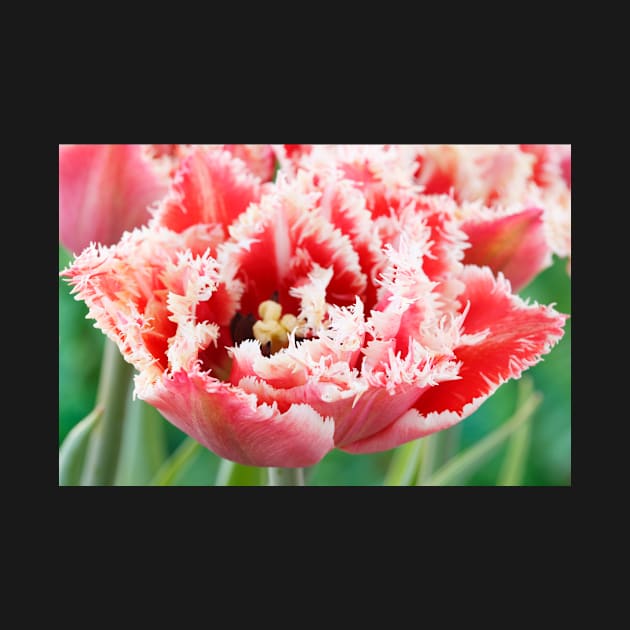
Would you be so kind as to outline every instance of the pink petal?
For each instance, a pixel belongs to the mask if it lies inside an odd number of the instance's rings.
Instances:
[[[334,447],[333,439],[334,423],[329,419],[325,419],[306,404],[292,405],[282,414],[276,405],[258,404],[255,396],[246,394],[230,385],[194,372],[189,374],[182,371],[169,377],[165,376],[153,385],[138,393],[139,397],[156,407],[169,421],[219,456],[245,465],[291,467],[303,467],[313,465]]]
[[[487,264],[496,273],[501,272],[509,279],[516,292],[535,277],[540,271],[551,264],[551,254],[546,238],[543,217],[543,210],[536,208],[530,208],[520,212],[491,219],[465,221],[460,228],[468,234],[471,246],[465,253],[464,263],[482,266]]]
[[[460,361],[459,380],[446,381],[426,390],[409,411],[382,431],[367,438],[344,446],[344,450],[354,453],[367,453],[390,449],[409,441],[449,427],[469,416],[504,382],[511,378],[518,378],[525,369],[539,361],[563,335],[563,326],[567,316],[558,313],[551,307],[527,304],[517,296],[510,293],[509,285],[503,278],[495,279],[489,269],[472,266],[465,268],[462,278],[467,288],[460,297],[463,304],[470,303],[470,308],[464,321],[465,334],[472,335],[489,331],[483,340],[463,344],[455,349],[456,358]]]
[[[436,411],[452,410],[461,414],[464,406],[481,397],[486,397],[502,383],[510,378],[518,378],[522,371],[539,360],[561,336],[565,316],[557,314],[552,308],[540,306],[527,306],[523,301],[509,293],[509,287],[503,279],[494,280],[488,269],[468,267],[464,275],[468,287],[461,297],[462,302],[470,301],[470,309],[464,323],[465,332],[472,335],[488,331],[484,339],[476,343],[464,344],[455,349],[455,355],[462,363],[459,373],[461,380],[444,383],[426,393],[415,406],[424,414]]]
[[[511,293],[509,285],[501,276],[495,280],[489,268],[465,267],[462,278],[467,287],[459,298],[463,305],[471,304],[463,324],[466,335],[473,335],[488,330],[488,335],[481,341],[455,348],[456,358],[463,363],[459,373],[461,380],[442,383],[426,392],[414,406],[424,415],[434,411],[448,410],[461,412],[465,405],[482,396],[486,397],[495,391],[498,386],[510,378],[518,378],[524,369],[533,365],[556,344],[563,335],[563,327],[567,316],[559,313],[549,306],[529,305],[517,296]]]
[[[275,164],[275,156],[271,145],[256,144],[229,144],[224,146],[233,156],[242,160],[253,174],[260,178],[261,182],[271,182],[274,176]]]
[[[106,334],[117,343],[128,361],[151,378],[165,370],[189,366],[200,360],[205,369],[218,369],[224,377],[230,373],[224,346],[231,343],[228,326],[238,307],[242,287],[227,270],[219,267],[208,251],[197,257],[184,247],[191,237],[188,231],[178,234],[167,229],[144,227],[125,234],[118,243],[110,247],[89,247],[60,275],[68,277],[73,289],[89,308],[89,315]]]
[[[354,304],[357,295],[363,296],[368,281],[361,271],[357,254],[352,247],[349,239],[316,212],[316,203],[319,193],[302,193],[299,181],[276,183],[275,191],[263,196],[259,204],[254,204],[230,227],[233,242],[226,245],[223,259],[238,270],[238,276],[246,283],[241,312],[256,314],[260,302],[271,298],[276,291],[284,312],[295,314],[300,306],[298,300],[290,294],[290,289],[307,283],[309,274],[316,265],[334,270],[333,279],[327,287],[327,301],[341,305]]]
[[[278,371],[278,377],[273,379],[268,377],[263,381],[258,378],[262,368],[272,368],[267,365],[257,365],[255,357],[247,356],[254,347],[247,348],[247,342],[234,351],[233,384],[238,380],[238,386],[241,390],[256,395],[258,399],[269,404],[277,403],[280,409],[288,409],[291,405],[305,403],[322,416],[334,418],[334,441],[336,446],[341,446],[380,431],[407,410],[424,391],[414,384],[403,385],[390,392],[382,385],[368,386],[347,371],[343,374],[340,363],[326,362],[329,366],[328,374],[306,375],[299,364],[293,364],[294,372],[290,372],[290,363],[282,375]],[[260,363],[268,363],[263,358]]]
[[[177,172],[169,194],[156,213],[155,220],[157,225],[161,225],[177,232],[198,224],[221,224],[225,228],[246,209],[250,202],[257,201],[260,196],[260,180],[252,174],[241,160],[234,159],[228,151],[198,147],[191,150],[190,154],[183,159]]]
[[[115,243],[125,230],[130,230],[148,221],[150,217],[147,207],[162,197],[167,191],[167,178],[160,174],[146,155],[142,145],[60,145],[59,150],[59,239],[67,248],[76,253],[80,252],[93,241],[107,245]]]
[[[367,311],[376,303],[376,285],[374,281],[377,277],[378,271],[385,261],[381,248],[381,243],[373,227],[371,214],[366,207],[364,195],[350,182],[342,180],[328,183],[324,186],[323,193],[318,205],[321,214],[345,235],[349,238],[359,258],[361,269],[366,276],[373,281],[368,283],[364,302]]]
[[[366,438],[341,447],[341,450],[354,454],[366,454],[386,451],[411,441],[441,430],[447,429],[472,413],[478,406],[467,408],[465,414],[461,415],[454,412],[435,413],[428,416],[423,416],[415,409],[408,410],[397,420],[389,425],[385,429]]]

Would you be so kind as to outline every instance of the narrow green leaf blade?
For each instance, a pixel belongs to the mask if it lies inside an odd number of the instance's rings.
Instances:
[[[480,467],[505,440],[526,423],[539,405],[542,399],[538,393],[533,392],[509,420],[478,443],[460,455],[456,456],[429,478],[423,485],[453,485],[463,478],[471,474]]]
[[[102,405],[98,405],[91,413],[73,427],[66,437],[59,450],[59,486],[71,486],[80,485],[80,482],[90,436],[92,431],[101,418],[103,414],[104,409]]]
[[[156,474],[150,484],[152,486],[171,486],[179,474],[181,474],[186,467],[191,464],[203,447],[197,442],[191,438],[185,438],[169,459],[165,461]]]

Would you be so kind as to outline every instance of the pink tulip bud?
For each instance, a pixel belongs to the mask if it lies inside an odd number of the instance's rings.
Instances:
[[[150,217],[148,207],[163,196],[167,189],[168,179],[163,170],[149,155],[143,145],[112,144],[108,145],[59,145],[59,241],[73,253],[79,253],[92,242],[110,245],[118,241],[123,232],[146,223]]]

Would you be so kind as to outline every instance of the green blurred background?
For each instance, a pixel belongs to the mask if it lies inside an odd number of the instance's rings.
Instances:
[[[544,396],[532,419],[530,445],[522,485],[571,485],[571,319],[567,319],[565,336],[540,363],[526,372],[532,379],[536,390]],[[75,301],[66,282],[59,280],[59,445],[76,423],[88,414],[94,407],[104,340],[103,334],[93,327],[93,320],[86,319],[87,309],[84,303]],[[517,382],[511,381],[504,385],[471,416],[458,425],[440,434],[437,456],[438,464],[476,443],[508,419],[515,411]],[[394,451],[368,455],[351,455],[334,450],[307,473],[308,485],[381,485]],[[555,259],[554,264],[519,293],[542,304],[555,303],[557,311],[571,314],[571,283],[566,271],[567,260]],[[214,485],[221,459],[201,447],[190,462],[173,480],[173,485]],[[504,444],[469,478],[458,483],[462,485],[495,485],[508,446]],[[171,454],[186,436],[160,417],[166,440],[166,451]],[[260,483],[262,474],[260,469],[243,467],[239,477],[241,485]],[[71,254],[59,247],[59,270],[63,269],[71,261]]]

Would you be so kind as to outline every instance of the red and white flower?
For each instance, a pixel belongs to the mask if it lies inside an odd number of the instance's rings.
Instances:
[[[265,184],[228,151],[194,147],[183,158],[149,225],[126,234],[113,246],[90,245],[63,273],[89,308],[89,314],[137,369],[136,392],[179,428],[222,457],[248,465],[295,467],[313,465],[335,447],[354,453],[381,451],[448,427],[467,417],[506,380],[519,377],[523,370],[538,362],[562,336],[565,317],[550,307],[527,303],[512,293],[509,280],[487,267],[465,263],[469,240],[457,216],[458,202],[446,195],[422,195],[408,175],[414,163],[395,148],[368,148],[356,164],[360,150],[351,149],[327,160],[315,147],[304,158],[304,166],[278,175],[275,182]]]
[[[553,253],[562,258],[571,256],[571,145],[422,145],[413,149],[417,165],[416,181],[424,187],[425,194],[451,194],[460,205],[461,228],[469,235],[472,246],[464,262],[485,263],[495,271],[502,271],[510,280],[514,289],[518,290],[551,264]]]
[[[571,193],[570,189],[571,145],[408,145],[370,146],[300,145],[274,145],[277,156],[287,173],[295,174],[301,169],[318,173],[336,168],[363,190],[370,210],[375,218],[387,216],[392,205],[396,206],[401,191],[422,191],[426,196],[447,195],[453,197],[453,216],[467,235],[470,245],[465,254],[464,263],[489,265],[495,272],[501,271],[510,281],[514,290],[519,290],[552,263],[552,253],[562,257],[571,257]],[[285,146],[293,147],[289,155]]]
[[[173,144],[133,145],[129,144],[106,145],[59,145],[59,241],[72,252],[80,252],[92,242],[110,245],[118,241],[124,231],[146,224],[151,217],[152,207],[167,192],[170,179],[177,173],[182,160],[196,149],[193,145]],[[202,145],[207,149],[219,152],[226,150],[243,162],[246,169],[263,182],[271,182],[275,171],[275,153],[270,145]]]

